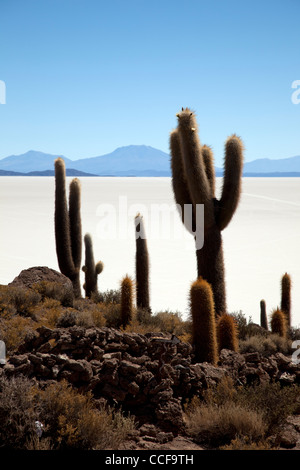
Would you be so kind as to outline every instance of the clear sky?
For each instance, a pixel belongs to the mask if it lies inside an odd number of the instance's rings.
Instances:
[[[34,149],[75,159],[96,156],[111,152],[118,147],[133,144],[144,144],[169,152],[169,132],[176,124],[175,114],[183,106],[189,106],[197,112],[201,141],[214,147],[216,165],[222,165],[224,141],[229,134],[236,133],[244,139],[247,161],[265,157],[275,159],[300,155],[300,104],[292,104],[292,82],[300,79],[300,0],[184,0],[0,0],[0,79],[6,83],[6,104],[0,104],[0,158]]]

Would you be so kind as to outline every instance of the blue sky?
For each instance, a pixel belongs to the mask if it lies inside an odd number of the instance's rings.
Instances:
[[[222,0],[108,0],[0,0],[0,79],[6,83],[6,104],[0,104],[0,158],[34,149],[75,159],[100,155],[111,152],[118,147],[133,144],[144,144],[169,152],[169,133],[176,124],[175,114],[183,106],[189,106],[197,112],[201,141],[214,147],[216,165],[222,165],[224,141],[232,132],[240,135],[245,143],[247,161],[266,157],[275,159],[300,155],[300,105],[292,104],[292,82],[300,79],[300,0],[254,0],[250,1]]]

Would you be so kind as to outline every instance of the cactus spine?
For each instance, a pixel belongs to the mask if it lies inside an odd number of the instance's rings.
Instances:
[[[124,329],[128,324],[129,324],[133,316],[133,282],[131,278],[127,275],[122,279],[121,284],[121,323]]]
[[[195,282],[192,283],[190,291],[190,309],[192,321],[192,342],[194,349],[196,362],[209,362],[216,365],[218,360],[215,311],[214,306],[213,293],[211,287],[207,281],[199,277]]]
[[[266,304],[265,300],[261,300],[260,303],[260,324],[264,329],[268,330],[268,323],[266,311]]]
[[[279,309],[278,308],[272,312],[271,317],[271,330],[273,334],[277,334],[282,337],[285,338],[287,333],[287,326],[285,314]]]
[[[85,274],[85,282],[84,286],[85,292],[86,297],[90,298],[92,294],[97,292],[97,280],[98,276],[103,270],[104,266],[101,260],[95,265],[93,250],[92,239],[90,234],[86,234],[84,238],[85,248],[85,264],[82,269]]]
[[[281,311],[285,314],[286,318],[287,324],[290,328],[291,324],[291,278],[289,274],[285,273],[282,278],[281,281]]]
[[[81,296],[80,281],[80,270],[82,245],[81,228],[80,201],[81,191],[79,179],[74,178],[71,183],[69,189],[69,210],[68,207],[66,193],[66,180],[65,165],[62,158],[55,159],[55,230],[56,250],[60,271],[72,281],[74,294],[77,298]]]
[[[143,218],[140,214],[136,214],[135,220],[136,248],[136,287],[137,307],[150,311],[149,288],[149,257],[148,253],[146,236]]]
[[[232,316],[226,313],[218,317],[217,324],[217,336],[219,352],[223,349],[228,349],[237,352],[238,350],[238,334],[236,322]]]
[[[207,146],[202,146],[198,135],[196,117],[190,109],[186,108],[177,114],[178,120],[178,127],[170,133],[170,142],[172,177],[172,183],[174,195],[177,205],[181,208],[182,218],[185,225],[191,232],[195,232],[196,222],[196,207],[199,203],[204,205],[204,246],[200,249],[196,249],[198,277],[203,277],[212,286],[216,313],[218,316],[226,312],[225,275],[221,232],[229,223],[238,205],[241,192],[241,182],[243,162],[243,144],[239,137],[233,135],[226,140],[225,147],[225,167],[222,192],[220,200],[215,198],[215,176],[212,150]],[[192,223],[188,226],[184,213],[184,208],[187,204],[192,205]]]

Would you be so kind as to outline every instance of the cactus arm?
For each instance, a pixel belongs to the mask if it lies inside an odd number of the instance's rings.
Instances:
[[[82,230],[81,226],[80,203],[81,191],[80,182],[78,178],[74,178],[70,183],[69,194],[69,216],[72,256],[75,268],[79,270],[80,269],[82,253]]]
[[[190,194],[188,190],[187,183],[185,176],[183,165],[180,143],[179,133],[177,129],[176,129],[171,132],[170,137],[171,168],[172,170],[172,186],[175,199],[176,203],[179,207],[181,212],[181,217],[182,221],[185,226],[191,233],[195,231],[195,217],[194,208]],[[184,205],[190,205],[192,212],[192,221],[186,219],[187,215],[184,208]]]
[[[219,207],[217,224],[220,230],[223,230],[229,223],[238,205],[241,193],[241,186],[243,163],[243,144],[240,138],[235,135],[230,136],[225,143],[225,155],[224,174],[222,192],[221,198],[219,202]]]
[[[177,114],[178,118],[178,126],[180,138],[184,169],[190,194],[194,204],[204,204],[205,208],[205,228],[207,229],[215,224],[214,213],[214,208],[210,185],[207,177],[201,149],[200,141],[197,130],[198,128],[196,119],[194,114],[188,108]]]
[[[72,257],[69,222],[66,194],[65,185],[65,166],[64,162],[61,158],[55,159],[55,231],[56,249],[59,267],[62,273],[63,274],[69,277],[74,273],[75,269]]]
[[[96,273],[97,275],[101,274],[102,270],[103,272],[104,266],[104,265],[102,261],[101,261],[97,262],[97,263],[95,267]]]
[[[207,178],[210,185],[211,193],[211,197],[214,198],[215,196],[215,178],[214,161],[212,149],[208,146],[207,145],[203,145],[202,150],[202,154]]]

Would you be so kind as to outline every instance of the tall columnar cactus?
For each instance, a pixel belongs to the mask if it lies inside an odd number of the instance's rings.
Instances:
[[[85,293],[86,297],[90,298],[93,293],[97,293],[97,282],[98,276],[103,270],[104,266],[102,261],[100,261],[95,264],[94,257],[92,239],[90,234],[86,234],[84,237],[85,249],[85,265],[81,268],[85,274],[85,281],[84,285]]]
[[[129,324],[132,319],[133,315],[133,282],[131,278],[127,275],[122,279],[121,284],[121,323],[124,329],[128,324]]]
[[[74,294],[77,298],[81,296],[80,281],[80,272],[82,243],[81,226],[80,201],[81,191],[80,182],[76,177],[71,181],[69,189],[69,210],[68,207],[66,193],[66,178],[65,165],[62,158],[55,159],[55,230],[56,250],[60,271],[72,281]]]
[[[137,307],[150,311],[149,281],[149,259],[146,236],[143,218],[140,214],[136,214],[135,220],[136,248],[136,287]]]
[[[266,309],[266,303],[264,299],[263,298],[260,302],[260,324],[264,329],[268,330],[268,323]]]
[[[187,228],[187,221],[184,217],[184,205],[188,204],[192,206],[192,216],[191,233],[195,232],[196,222],[196,204],[204,205],[204,246],[200,249],[196,247],[198,277],[202,276],[212,286],[214,298],[216,314],[219,315],[226,312],[226,302],[225,277],[221,231],[229,224],[236,209],[240,198],[243,161],[243,145],[241,139],[235,135],[228,138],[225,144],[225,167],[221,197],[218,201],[215,196],[215,175],[212,150],[207,146],[202,146],[199,139],[196,117],[190,109],[186,108],[177,114],[178,120],[178,127],[170,133],[170,142],[172,177],[173,190],[176,202],[181,208],[184,222]]]
[[[196,362],[209,362],[216,365],[218,360],[218,353],[216,329],[216,322],[214,306],[213,293],[211,287],[208,282],[200,277],[196,281],[192,283],[190,291],[190,310],[192,322],[192,342],[194,349]]]
[[[238,339],[238,331],[236,322],[232,316],[226,313],[225,313],[218,317],[217,322],[217,337],[219,353],[223,349],[228,349],[237,352],[239,348]]]
[[[285,338],[287,333],[287,324],[285,315],[281,310],[277,308],[272,312],[271,317],[271,329],[272,333],[277,334],[282,337]]]
[[[290,328],[291,324],[291,278],[289,274],[285,273],[282,278],[281,281],[281,309],[283,313],[284,313],[286,317],[287,324]]]

